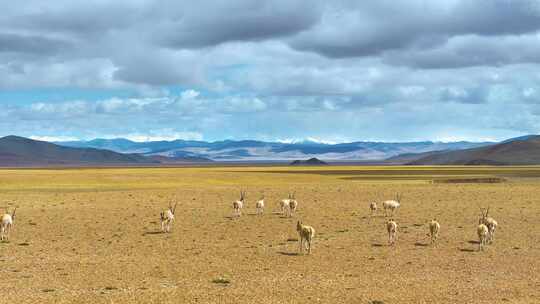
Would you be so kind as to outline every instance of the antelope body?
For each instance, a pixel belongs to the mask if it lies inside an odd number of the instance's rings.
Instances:
[[[315,230],[312,226],[302,225],[300,221],[298,221],[297,224],[297,229],[299,236],[300,253],[303,253],[304,248],[308,250],[308,254],[311,254],[311,248],[313,239],[315,235]]]
[[[440,224],[434,219],[429,222],[429,233],[432,245],[433,244],[436,242],[440,229]]]
[[[286,210],[289,208],[290,200],[291,199],[284,199],[280,201],[280,206],[282,215],[283,214],[285,214]]]
[[[15,213],[17,208],[16,207],[10,215],[10,213],[6,211],[6,213],[1,217],[0,228],[0,241],[9,240],[10,231],[11,231],[14,221],[15,217]]]
[[[234,214],[239,217],[241,216],[245,198],[245,192],[243,191],[241,191],[239,200],[233,202],[233,206]]]
[[[289,216],[292,217],[292,216],[296,211],[298,204],[298,202],[294,199],[292,199],[289,203],[287,210]]]
[[[385,211],[385,216],[387,216],[387,210],[391,210],[392,214],[393,215],[396,209],[397,210],[400,206],[401,196],[400,194],[396,194],[396,198],[393,200],[388,200],[383,202],[383,207]]]
[[[166,232],[169,233],[173,222],[174,222],[175,216],[174,217],[177,204],[176,202],[174,208],[170,203],[168,209],[165,210],[160,213],[161,228],[162,232]]]
[[[479,224],[483,224],[488,228],[488,232],[487,243],[492,243],[494,239],[494,235],[497,227],[498,225],[497,221],[493,218],[488,216],[489,214],[489,206],[484,214],[482,208],[481,211],[481,215],[479,219]]]
[[[390,245],[394,245],[396,240],[397,240],[397,228],[398,226],[396,222],[392,219],[390,219],[386,224],[386,226],[388,234],[388,241]]]
[[[477,233],[479,240],[479,251],[484,250],[484,247],[487,243],[489,235],[489,231],[487,226],[484,224],[479,224],[477,227]]]
[[[375,202],[371,202],[369,207],[372,215],[375,213],[376,213],[378,206],[377,208],[377,203]]]
[[[261,199],[256,202],[256,213],[258,214],[262,214],[264,211],[264,195]]]
[[[296,209],[298,205],[298,203],[295,198],[295,193],[291,194],[290,192],[287,199],[283,199],[280,201],[280,205],[282,214],[286,214],[290,216],[292,216],[292,214]]]

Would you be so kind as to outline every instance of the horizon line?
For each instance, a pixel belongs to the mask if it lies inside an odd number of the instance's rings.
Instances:
[[[308,143],[324,145],[334,145],[358,143],[384,143],[389,144],[412,143],[428,142],[437,143],[457,143],[461,142],[478,143],[496,143],[515,138],[530,136],[533,136],[537,134],[528,134],[502,139],[487,139],[469,140],[465,139],[447,140],[432,140],[434,139],[395,141],[375,140],[371,139],[365,140],[339,141],[335,141],[320,140],[316,138],[310,137],[303,139],[290,139],[285,140],[277,139],[222,139],[214,140],[196,139],[174,138],[169,138],[146,140],[136,140],[120,136],[116,137],[111,136],[97,137],[90,139],[82,139],[74,137],[50,136],[37,136],[33,135],[29,136],[10,134],[11,135],[0,136],[0,138],[5,138],[11,136],[25,138],[38,141],[42,141],[52,143],[81,142],[89,142],[97,140],[126,140],[135,143],[169,142],[180,141],[189,141],[210,143],[214,143],[230,141],[235,142],[248,141],[252,141],[268,143],[293,144],[297,144]]]

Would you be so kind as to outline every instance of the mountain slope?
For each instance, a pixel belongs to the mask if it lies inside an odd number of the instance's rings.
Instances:
[[[404,164],[418,160],[429,156],[433,156],[433,155],[447,152],[452,150],[444,150],[442,151],[431,151],[419,153],[407,153],[401,154],[385,159],[385,162],[391,164]]]
[[[418,159],[409,163],[413,165],[535,165],[540,164],[540,136],[529,136],[523,139],[508,141],[485,147],[437,153]]]
[[[154,163],[156,162],[140,155],[130,154],[123,154],[111,151],[91,148],[75,148],[65,147],[50,143],[16,136],[7,136],[0,139],[0,165],[4,166],[25,165],[69,164],[99,164]]]

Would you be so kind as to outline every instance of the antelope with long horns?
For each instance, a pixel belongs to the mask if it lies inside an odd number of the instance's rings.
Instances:
[[[281,210],[281,213],[284,214],[288,210],[291,199],[292,201],[292,196],[289,192],[288,197],[289,198],[283,199],[279,202]]]
[[[293,192],[292,196],[291,194],[288,206],[287,208],[286,206],[286,210],[287,212],[289,217],[293,217],[292,216],[296,211],[298,206],[298,202],[295,197],[295,192]]]
[[[484,224],[488,229],[487,243],[492,243],[494,239],[494,235],[497,227],[498,225],[497,221],[493,218],[489,216],[489,212],[490,208],[489,205],[484,214],[484,209],[480,208],[481,212],[481,216],[479,218],[479,224]]]
[[[176,202],[173,208],[169,202],[169,208],[165,210],[160,213],[161,227],[162,232],[166,232],[169,233],[173,222],[174,222],[175,216],[175,212],[177,204]]]
[[[241,216],[245,198],[245,193],[246,192],[242,191],[240,193],[240,199],[233,202],[233,206],[234,214],[239,217]]]
[[[383,202],[383,207],[385,211],[385,216],[387,216],[387,210],[391,210],[393,216],[395,211],[400,207],[401,198],[401,194],[397,193],[396,196],[394,200],[388,200]]]

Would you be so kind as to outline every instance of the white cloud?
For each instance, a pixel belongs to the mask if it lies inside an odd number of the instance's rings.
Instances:
[[[60,142],[71,141],[75,141],[79,140],[79,138],[70,136],[29,136],[30,139],[42,141],[51,142]]]
[[[121,138],[129,139],[129,140],[137,142],[160,141],[186,140],[203,140],[203,134],[198,132],[182,131],[176,131],[168,129],[162,130],[151,130],[146,133],[136,133],[122,134],[110,135],[103,137],[108,139]]]
[[[536,94],[536,90],[533,88],[529,88],[531,87],[524,89],[523,89],[522,93],[524,97],[529,98],[535,95]]]
[[[186,90],[181,93],[181,98],[184,99],[192,99],[197,98],[200,94],[200,92],[190,89],[191,90]]]

